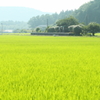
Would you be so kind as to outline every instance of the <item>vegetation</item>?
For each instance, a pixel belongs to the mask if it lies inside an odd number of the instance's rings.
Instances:
[[[36,28],[36,32],[40,32],[41,31],[40,28]]]
[[[47,18],[49,22],[48,21],[49,25],[55,25],[56,22],[61,19],[65,19],[69,17],[70,16],[72,16],[79,20],[80,23],[83,23],[87,25],[91,22],[95,22],[100,24],[100,19],[99,21],[100,17],[99,19],[100,13],[100,1],[98,0],[93,0],[89,2],[84,4],[81,6],[80,7],[80,8],[74,11],[72,10],[62,11],[58,14],[56,13],[49,15],[49,14],[33,17],[31,18],[28,23],[30,26],[30,28],[34,28],[39,25],[46,25],[47,23]]]
[[[4,30],[14,30],[13,32],[17,33],[18,32],[29,32],[29,26],[32,30],[36,30],[36,28],[40,28],[40,30],[46,32],[44,31],[51,32],[69,32],[68,26],[69,27],[71,25],[76,26],[74,25],[79,25],[75,28],[74,26],[73,30],[74,29],[73,31],[75,35],[80,35],[81,33],[85,34],[89,32],[91,32],[94,37],[94,34],[99,31],[99,24],[98,26],[97,24],[98,22],[100,25],[99,15],[100,17],[100,9],[99,11],[100,5],[100,1],[98,0],[93,0],[89,2],[84,4],[78,9],[74,11],[72,10],[62,11],[58,14],[59,13],[50,14],[52,15],[48,14],[43,15],[35,16],[29,19],[28,24],[26,22],[12,21],[1,21],[0,23],[2,23],[2,24],[1,26],[0,24],[0,29],[2,29],[2,25]],[[90,23],[96,24],[95,26],[96,27],[95,30],[94,32],[92,25],[90,28]],[[79,23],[83,23],[84,25],[84,27],[78,27],[80,26]],[[49,28],[46,27],[49,26]],[[97,29],[97,25],[98,27]],[[91,29],[92,27],[92,31]]]
[[[72,11],[67,11],[65,12],[63,11],[59,14],[56,13],[51,15],[47,15],[39,16],[31,18],[29,22],[27,23],[30,24],[31,29],[32,28],[34,28],[37,23],[37,25],[40,24],[45,24],[46,26],[46,22],[48,18],[50,22],[49,23],[49,27],[47,28],[46,29],[47,32],[70,32],[68,31],[74,32],[75,35],[88,35],[88,33],[92,33],[93,37],[95,34],[95,33],[100,31],[100,22],[99,18],[100,12],[99,7],[100,9],[100,1],[98,0],[93,0],[95,1],[91,1],[81,6],[78,10]],[[72,30],[69,29],[72,28]],[[72,15],[74,16],[69,16]],[[44,20],[45,18],[45,22]],[[68,28],[69,27],[71,28]]]
[[[16,29],[12,32],[15,33],[31,33],[33,31],[30,29]]]
[[[24,22],[12,21],[4,21],[0,22],[1,23],[3,23],[4,27],[4,29],[9,30],[7,29],[11,30],[9,29],[13,30],[20,29],[29,29],[29,26],[33,31],[33,29],[38,27],[38,26],[42,25],[49,26],[47,25],[52,26],[53,24],[53,26],[57,24],[58,26],[62,26],[64,25],[64,20],[65,18],[65,22],[66,24],[66,19],[70,18],[68,17],[70,16],[74,16],[72,17],[77,19],[79,23],[85,23],[83,24],[87,25],[92,22],[95,22],[100,24],[99,15],[100,17],[100,1],[98,0],[93,0],[89,2],[84,4],[78,9],[74,11],[72,10],[61,11],[58,15],[58,13],[50,14],[45,14],[44,12],[44,15],[33,16],[33,17],[29,19],[28,23]],[[60,22],[63,21],[63,24],[61,25],[60,25],[61,23],[59,25],[59,20]],[[24,18],[25,17],[27,16],[24,14],[23,14],[25,16],[20,16]],[[30,9],[30,12],[34,10],[32,9]],[[27,13],[28,17],[29,17],[30,14]],[[23,8],[23,7],[20,9],[25,9],[27,8]],[[21,18],[17,16],[18,14],[16,16],[17,18]],[[68,31],[67,27],[65,31]],[[11,10],[11,8],[8,9]],[[26,11],[27,10],[22,10],[25,11]],[[59,29],[55,30],[58,31],[58,30]],[[75,25],[77,24],[72,24]],[[60,30],[62,31],[61,28]],[[23,12],[25,13],[27,12]],[[1,24],[0,26],[1,28]],[[2,9],[1,10],[2,12]],[[29,10],[28,11],[29,13]]]
[[[86,25],[90,23],[91,22],[95,22],[100,24],[100,17],[99,19],[100,13],[100,0],[93,0],[89,2],[84,4],[78,9],[75,11],[74,10],[73,16],[77,18],[80,22],[84,22]]]
[[[75,35],[77,36],[81,35],[83,29],[83,25],[79,24],[81,25],[72,25],[68,27],[69,31],[74,32]]]
[[[99,38],[89,37],[80,37],[82,38],[76,37],[49,37],[18,36],[11,36],[4,35],[0,36],[0,89],[0,99],[3,100],[56,100],[99,100],[100,96],[100,52],[99,54],[100,46],[100,40]]]
[[[68,32],[69,30],[68,31],[68,26],[73,25],[77,25],[78,24],[78,20],[71,16],[70,17],[63,19],[59,20],[56,22],[57,26],[63,26],[64,30],[64,32]]]
[[[25,29],[17,29],[13,31],[17,32],[19,33],[14,33],[19,36],[14,36],[13,34],[9,35],[0,35],[0,100],[99,100],[100,98],[100,51],[99,53],[100,47],[100,39],[95,37],[60,37],[51,36],[53,37],[47,36],[48,37],[42,36],[43,37],[39,36],[38,37],[34,36],[21,36],[26,34],[29,35],[31,30]],[[63,15],[63,18],[59,17],[59,18],[57,13],[50,15],[45,15],[34,17],[27,23],[29,23],[31,28],[34,28],[36,24],[37,25],[41,23],[42,24],[48,20],[51,19],[50,24],[51,24],[55,21],[54,25],[48,26],[45,31],[48,32],[72,32],[76,35],[88,35],[88,33],[94,35],[92,36],[97,35],[99,34],[96,32],[100,32],[100,22],[97,18],[97,16],[94,17],[93,13],[90,9],[91,7],[95,9],[96,9],[100,8],[100,1],[98,0],[94,0],[80,7],[79,10],[78,10],[73,13],[77,15],[75,19],[73,16],[67,17],[72,13],[70,12],[71,11],[65,12],[70,14],[65,18]],[[85,13],[85,19],[81,19],[80,15],[84,15]],[[40,32],[41,30],[38,26],[35,31]],[[85,22],[85,24],[80,24],[76,18],[80,21],[81,22]],[[61,15],[66,14],[63,10],[61,14]],[[26,32],[23,34],[18,32]],[[4,23],[1,25],[1,29],[3,28],[2,26]],[[93,4],[98,6],[94,7]],[[93,17],[89,16],[93,14]],[[44,18],[43,20],[38,20],[41,19]],[[59,20],[54,20],[58,18]],[[99,16],[99,12],[98,10],[98,14]],[[37,22],[40,21],[40,23]],[[95,20],[93,19],[96,18]]]
[[[48,32],[57,32],[55,29],[55,27],[47,27],[46,30]]]
[[[100,24],[96,23],[89,23],[88,28],[89,32],[91,32],[94,37],[94,35],[95,33],[100,31]]]
[[[52,15],[48,14],[43,15],[39,16],[33,17],[28,21],[28,23],[30,26],[30,28],[34,28],[40,25],[47,25],[47,21],[48,21],[48,25],[50,25],[55,24],[57,20],[65,18],[69,16],[70,16],[73,11],[72,10],[68,11],[69,10],[65,11],[61,11],[58,15],[58,13],[50,14]]]
[[[27,22],[19,21],[14,21],[8,20],[10,21],[0,21],[1,24],[2,22],[3,26],[3,30],[10,30],[23,29],[29,29],[29,24],[28,26]],[[2,27],[2,25],[0,25],[0,30]]]
[[[56,24],[58,26],[53,26],[49,27],[46,29],[48,33],[49,32],[73,32],[74,34],[74,35],[78,36],[81,35],[85,35],[83,34],[87,35],[87,33],[92,33],[93,37],[95,33],[100,31],[100,24],[96,23],[97,22],[92,22],[87,25],[84,25],[78,22],[78,20],[71,16],[70,17],[63,19],[57,21]]]

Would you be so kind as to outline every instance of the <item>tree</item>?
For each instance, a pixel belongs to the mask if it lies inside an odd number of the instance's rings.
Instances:
[[[64,27],[64,31],[67,32],[68,32],[68,26],[73,25],[77,25],[78,24],[78,20],[76,19],[72,16],[70,16],[70,17],[59,20],[56,22],[57,26],[63,26]]]
[[[36,32],[39,32],[40,30],[40,28],[36,28]]]
[[[55,28],[53,27],[49,27],[47,30],[47,32],[55,32]]]
[[[78,36],[79,36],[82,31],[82,27],[78,25],[75,27],[74,28],[74,34]]]
[[[93,22],[92,22],[88,24],[88,31],[92,33],[93,37],[95,33],[100,31],[100,24]]]
[[[87,35],[88,31],[88,29],[87,25],[84,25],[82,28],[82,33],[83,35]]]
[[[72,25],[68,27],[71,32],[74,32],[75,35],[79,36],[82,31],[82,29],[83,25]]]
[[[39,16],[36,16],[29,19],[28,23],[30,27],[31,28],[35,28],[40,25],[47,25],[47,18],[48,20],[48,25],[50,25],[55,24],[55,23],[57,20],[65,18],[71,15],[73,11],[74,10],[68,10],[70,11],[66,10],[68,11],[61,11],[58,15],[58,13],[51,14],[47,14]]]

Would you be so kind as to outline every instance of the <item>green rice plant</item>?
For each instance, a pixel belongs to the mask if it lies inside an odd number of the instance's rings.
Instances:
[[[0,100],[99,100],[100,98],[100,39],[96,37],[64,37],[42,36],[23,36],[5,35],[1,35],[0,38]]]

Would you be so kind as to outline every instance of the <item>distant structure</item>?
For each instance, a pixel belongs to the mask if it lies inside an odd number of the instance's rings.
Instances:
[[[14,31],[12,30],[4,30],[3,33],[12,33]]]
[[[40,25],[35,28],[40,28],[41,30],[45,30],[47,27],[47,25]]]

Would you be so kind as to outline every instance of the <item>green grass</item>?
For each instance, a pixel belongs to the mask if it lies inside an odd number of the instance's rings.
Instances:
[[[99,36],[100,36],[100,33],[97,33],[94,35]]]
[[[1,35],[0,38],[0,100],[100,100],[100,38],[94,37],[64,37],[36,36],[21,36],[5,35]]]

